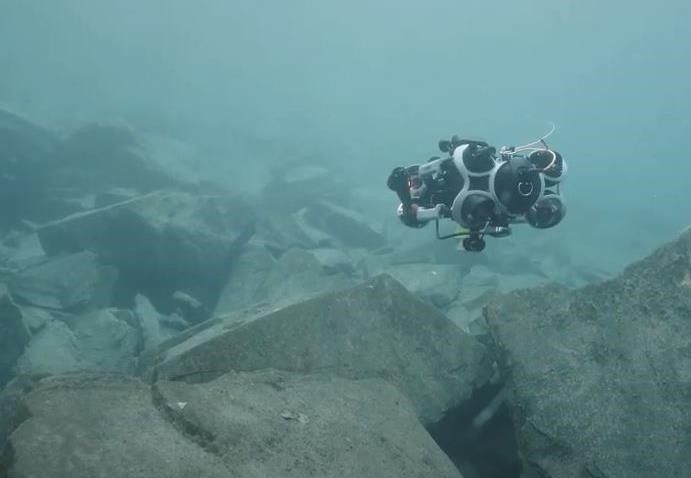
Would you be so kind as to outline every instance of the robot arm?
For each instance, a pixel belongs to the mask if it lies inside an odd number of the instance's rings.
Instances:
[[[439,219],[447,216],[447,210],[445,206],[441,204],[439,204],[431,208],[425,208],[413,203],[409,209],[406,209],[401,203],[398,208],[397,213],[400,220],[409,227],[418,228],[424,227],[428,223],[433,220]]]
[[[404,209],[410,208],[412,204],[412,198],[410,192],[410,176],[405,167],[395,167],[391,173],[387,181],[387,186],[398,195],[400,201]]]
[[[387,186],[397,194],[401,203],[398,208],[397,215],[406,226],[418,228],[422,227],[430,221],[443,217],[448,212],[443,204],[429,205],[423,205],[420,190],[424,191],[424,181],[422,177],[430,176],[439,169],[439,161],[431,161],[423,165],[406,168],[400,167],[394,168],[387,181]]]

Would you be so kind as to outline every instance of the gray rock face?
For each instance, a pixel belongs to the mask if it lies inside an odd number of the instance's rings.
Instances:
[[[25,325],[21,311],[14,302],[6,287],[0,284],[0,388],[10,379],[10,369],[23,352],[30,339],[29,331]]]
[[[320,375],[308,376],[272,371],[229,374],[208,383],[194,385],[178,382],[158,382],[152,390],[139,381],[118,376],[79,375],[44,379],[15,404],[16,422],[23,420],[10,436],[0,460],[0,476],[43,477],[48,469],[53,478],[81,476],[118,478],[221,477],[257,478],[270,476],[283,477],[403,478],[428,476],[458,478],[460,474],[419,423],[408,401],[391,385],[381,380],[354,381]]]
[[[50,309],[63,310],[69,312],[82,312],[106,306],[110,303],[118,273],[114,267],[101,265],[94,253],[87,251],[54,258],[44,263],[25,270],[15,276],[10,283],[10,287],[14,296],[23,303]]]
[[[224,282],[237,248],[251,236],[251,213],[244,206],[229,198],[201,197],[183,193],[171,193],[159,192],[86,213],[74,215],[47,225],[38,231],[42,245],[48,254],[79,251],[86,249],[93,251],[107,263],[116,266],[120,272],[123,286],[144,294],[164,313],[173,307],[172,296],[176,291],[188,293],[207,305],[215,303],[218,293]]]
[[[194,381],[204,380],[227,371],[252,371],[270,368],[307,373],[325,371],[347,378],[385,378],[395,384],[411,401],[423,423],[437,422],[446,411],[467,399],[474,388],[486,382],[492,372],[492,362],[485,348],[473,338],[465,334],[438,310],[416,298],[389,275],[381,275],[368,282],[346,290],[327,294],[277,310],[262,317],[243,323],[220,321],[163,352],[154,368],[159,378],[183,378]]]
[[[674,243],[661,248],[648,258],[628,267],[619,278],[573,292],[555,286],[511,293],[486,309],[487,320],[504,357],[502,369],[510,379],[510,400],[527,478],[577,476],[608,477],[686,477],[691,467],[691,283],[691,233],[685,233]]]

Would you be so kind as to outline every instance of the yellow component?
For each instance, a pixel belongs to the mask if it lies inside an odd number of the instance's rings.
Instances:
[[[459,225],[456,231],[457,234],[464,233],[468,233],[469,231],[469,230]]]

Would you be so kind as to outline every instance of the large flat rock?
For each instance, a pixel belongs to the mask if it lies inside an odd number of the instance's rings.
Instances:
[[[150,387],[137,380],[115,375],[75,375],[44,379],[22,397],[14,397],[15,427],[0,455],[0,476],[23,477],[155,478],[222,477],[254,478],[273,477],[365,478],[460,477],[459,473],[418,421],[410,404],[395,387],[379,379],[355,381],[324,375],[309,376],[268,370],[256,373],[232,373],[203,384],[161,381]]]
[[[411,401],[418,415],[425,424],[438,421],[445,412],[466,400],[475,388],[487,382],[493,371],[493,362],[485,347],[472,337],[464,333],[433,306],[418,299],[389,275],[381,275],[360,285],[307,300],[243,322],[233,317],[226,321],[220,320],[164,350],[158,357],[153,367],[156,376],[161,379],[203,381],[229,371],[252,371],[271,368],[307,373],[328,371],[344,378],[384,378],[395,384]]]
[[[691,284],[691,233],[687,232],[674,243],[661,248],[648,258],[629,267],[618,278],[575,291],[555,286],[510,293],[486,309],[486,317],[503,356],[501,368],[510,379],[511,394],[509,401],[512,408],[526,477],[687,477],[691,466]]]
[[[460,477],[460,473],[420,424],[410,403],[394,386],[380,379],[353,381],[327,375],[305,375],[269,370],[255,373],[230,373],[208,383],[191,385],[183,382],[159,382],[155,388],[157,400],[164,402],[174,422],[196,438],[202,447],[214,451],[238,476],[347,478],[374,477]]]

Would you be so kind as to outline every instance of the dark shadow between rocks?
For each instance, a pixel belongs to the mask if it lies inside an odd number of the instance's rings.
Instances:
[[[521,467],[510,409],[503,401],[505,390],[503,382],[486,385],[474,391],[470,399],[448,412],[441,421],[428,427],[428,431],[439,446],[450,458],[465,478],[519,478]]]

